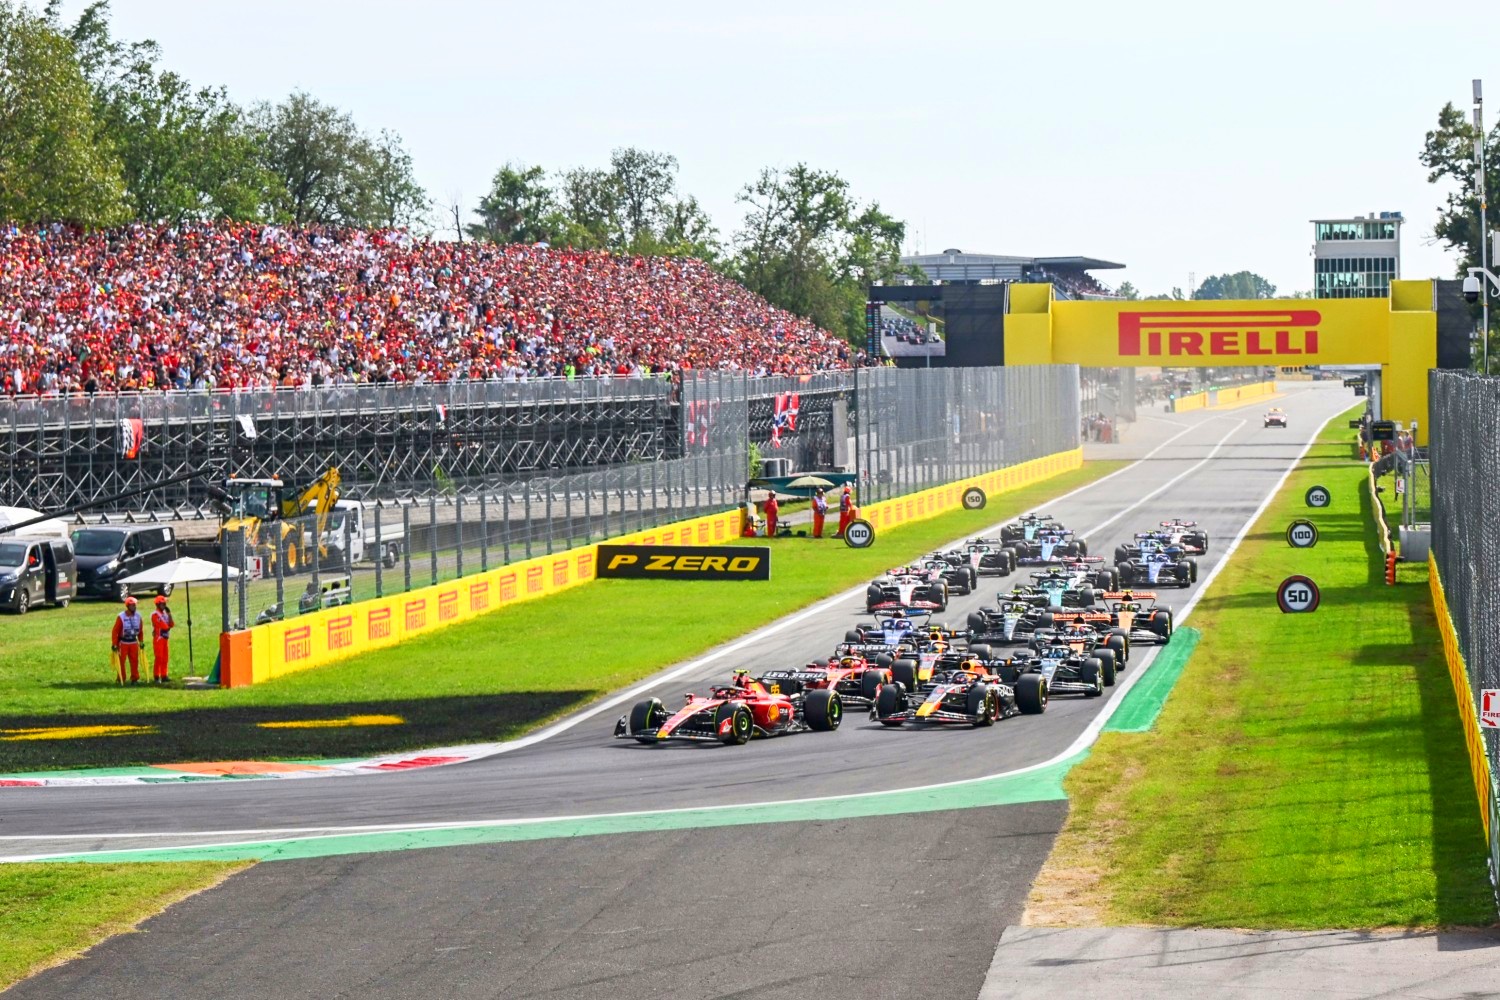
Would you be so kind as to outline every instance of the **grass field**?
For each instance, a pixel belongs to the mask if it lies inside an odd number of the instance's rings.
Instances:
[[[1387,587],[1373,531],[1364,467],[1352,461],[1343,418],[1333,421],[1190,618],[1204,636],[1152,731],[1140,734],[1107,733],[1067,780],[1071,816],[1033,891],[1027,921],[1040,924],[1143,924],[1256,928],[1357,928],[1489,924],[1496,917],[1486,873],[1486,852],[1455,703],[1428,597],[1425,565],[1401,566],[1399,586]],[[1293,573],[1309,574],[1321,588],[1322,606],[1313,614],[1283,615],[1274,604],[1275,585]],[[1290,519],[1311,515],[1321,532],[1316,550],[1291,550],[1283,536]],[[1327,511],[1308,511],[1302,495],[1314,482],[1329,487],[1335,502]]]
[[[196,863],[94,865],[29,864],[0,866],[0,940],[0,991],[40,969],[59,963],[109,936],[129,930],[142,920],[185,897],[219,882],[246,864]]]
[[[113,609],[81,604],[61,613],[42,613],[0,622],[0,772],[209,760],[331,758],[508,738],[679,661],[867,579],[888,567],[1031,508],[1121,466],[1119,462],[1096,462],[1027,489],[996,497],[984,512],[959,511],[883,533],[871,549],[854,551],[837,542],[796,538],[775,541],[772,584],[693,582],[600,581],[460,624],[419,640],[263,685],[222,691],[116,686],[107,669],[107,625]],[[41,739],[18,738],[17,730],[64,726],[140,726],[126,735]],[[305,728],[262,728],[262,723],[344,719],[353,716],[387,717],[372,724]]]

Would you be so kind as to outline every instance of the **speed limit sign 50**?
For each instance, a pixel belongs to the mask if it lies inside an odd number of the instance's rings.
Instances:
[[[1291,522],[1286,533],[1287,542],[1290,546],[1298,548],[1313,548],[1317,543],[1319,535],[1316,526],[1312,521],[1305,519],[1298,519]]]
[[[1316,584],[1308,577],[1299,575],[1286,578],[1279,586],[1277,592],[1277,603],[1283,613],[1301,613],[1315,611],[1320,602],[1320,591]]]

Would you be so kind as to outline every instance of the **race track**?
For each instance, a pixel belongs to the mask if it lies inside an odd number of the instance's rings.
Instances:
[[[313,833],[349,827],[582,815],[696,806],[741,804],[903,788],[999,773],[1043,762],[1068,747],[1110,699],[1056,698],[1043,716],[1008,719],[986,732],[965,728],[886,730],[851,711],[839,732],[760,741],[743,748],[696,745],[642,746],[609,738],[620,707],[597,713],[521,748],[467,764],[371,777],[142,786],[0,790],[0,858],[274,838],[282,831]],[[1204,577],[1324,420],[1354,402],[1335,382],[1294,388],[1275,403],[1289,413],[1290,429],[1262,429],[1263,406],[1175,415],[1145,414],[1125,444],[1091,450],[1098,456],[1150,457],[1045,509],[1088,538],[1091,553],[1107,555],[1133,532],[1172,516],[1195,519],[1210,532],[1210,552],[1199,560]],[[707,657],[672,680],[647,685],[671,707],[688,690],[702,691],[738,666],[792,667],[828,653],[850,625],[863,618],[862,592],[798,613],[732,645],[732,653]],[[1009,578],[983,577],[978,594],[954,598],[942,619],[961,628],[969,611],[994,602],[995,591],[1026,580],[1026,568]],[[1162,600],[1180,609],[1197,591],[1163,591]],[[1137,647],[1125,678],[1147,666],[1148,647]]]

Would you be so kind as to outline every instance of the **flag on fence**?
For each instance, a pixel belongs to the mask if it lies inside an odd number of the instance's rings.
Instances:
[[[686,432],[686,442],[688,446],[708,447],[710,440],[710,429],[713,425],[719,408],[719,401],[700,401],[688,403],[688,418]]]
[[[125,459],[132,460],[138,459],[144,440],[143,421],[139,418],[120,419],[120,453]]]
[[[771,443],[774,448],[781,448],[781,436],[783,432],[792,433],[796,431],[800,393],[783,393],[775,396]]]
[[[258,437],[257,429],[252,415],[246,414],[238,414],[236,419],[244,437],[247,439],[253,440]]]

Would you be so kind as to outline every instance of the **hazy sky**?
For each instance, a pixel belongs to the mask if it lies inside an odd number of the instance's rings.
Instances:
[[[1430,238],[1442,191],[1428,184],[1416,157],[1445,100],[1468,107],[1471,77],[1490,77],[1490,125],[1500,111],[1500,18],[1420,2],[1113,3],[960,3],[464,2],[460,0],[260,0],[252,4],[175,0],[114,0],[116,36],[158,40],[166,64],[198,83],[223,84],[237,101],[278,100],[296,88],[346,108],[369,131],[389,126],[404,137],[421,181],[435,198],[476,202],[499,164],[511,160],[554,168],[604,165],[613,146],[635,145],[676,155],[681,189],[697,195],[726,235],[741,218],[734,194],[763,166],[805,162],[844,175],[857,195],[908,221],[908,247],[1033,255],[1085,254],[1125,263],[1129,269],[1098,275],[1155,292],[1240,268],[1260,272],[1285,291],[1311,288],[1311,218],[1400,210],[1408,217],[1402,265],[1404,277],[1451,276],[1454,264]]]

